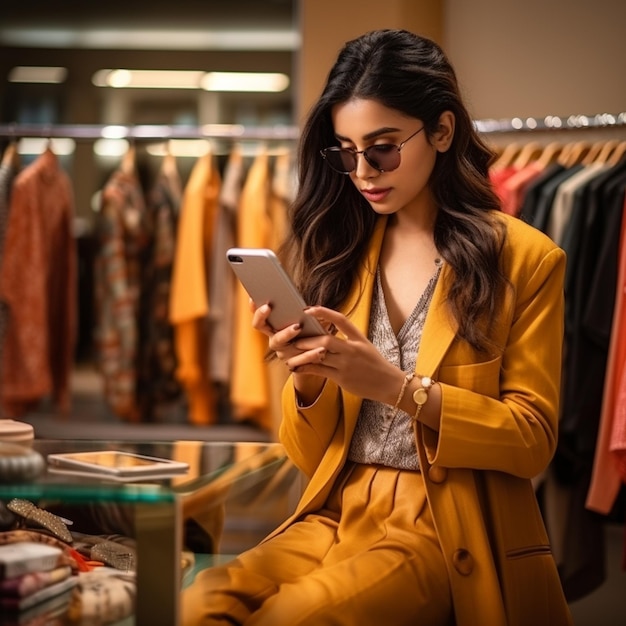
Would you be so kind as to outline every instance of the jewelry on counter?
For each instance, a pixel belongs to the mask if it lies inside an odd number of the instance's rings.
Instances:
[[[65,522],[62,518],[38,507],[30,501],[18,498],[14,498],[6,505],[9,510],[23,519],[27,522],[37,525],[47,530],[55,537],[66,543],[70,544],[73,542],[73,538]]]

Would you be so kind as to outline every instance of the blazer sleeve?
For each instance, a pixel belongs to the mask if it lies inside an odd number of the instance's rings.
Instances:
[[[338,428],[343,427],[341,394],[336,384],[330,380],[327,380],[321,393],[314,403],[308,407],[299,407],[291,375],[283,388],[282,401],[282,419],[279,429],[279,438],[291,460],[309,478],[313,475],[323,458]]]
[[[527,478],[534,477],[546,468],[555,451],[557,439],[564,315],[563,283],[565,268],[565,253],[559,248],[550,246],[533,267],[533,261],[518,261],[519,268],[510,275],[511,289],[501,310],[502,319],[496,321],[498,339],[504,347],[500,356],[490,360],[469,359],[458,365],[442,363],[438,376],[442,391],[441,428],[438,434],[423,426],[421,431],[429,462],[447,466],[500,471]]]

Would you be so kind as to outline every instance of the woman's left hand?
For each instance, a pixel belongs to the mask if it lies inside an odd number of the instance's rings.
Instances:
[[[331,379],[339,386],[352,394],[372,400],[393,404],[403,381],[404,373],[380,354],[374,345],[342,314],[334,310],[319,306],[307,308],[307,313],[318,319],[326,327],[335,327],[338,333],[294,340],[293,344],[301,353],[288,359],[287,364],[292,371],[320,376]]]

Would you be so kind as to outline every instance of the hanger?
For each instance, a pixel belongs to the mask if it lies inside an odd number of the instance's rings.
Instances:
[[[604,144],[601,150],[597,156],[594,162],[601,164],[607,164],[612,155],[617,147],[618,147],[620,142],[617,140],[607,140]]]
[[[134,142],[129,145],[128,151],[124,155],[121,162],[120,166],[120,170],[124,173],[128,175],[134,175],[136,168],[136,148]]]
[[[495,170],[496,169],[502,169],[512,165],[515,158],[519,153],[521,149],[521,144],[514,142],[506,145],[501,153],[492,164],[491,168]]]
[[[606,145],[606,141],[597,141],[591,145],[589,151],[582,161],[582,165],[589,165],[595,162],[596,158],[599,156],[603,149]]]
[[[2,156],[2,160],[1,162],[2,166],[6,166],[11,167],[16,170],[20,168],[20,161],[17,142],[15,139],[11,139],[4,152]]]
[[[544,168],[552,163],[556,162],[563,150],[563,145],[559,142],[553,142],[546,145],[543,149],[537,160],[537,164]]]
[[[537,160],[541,154],[543,149],[542,145],[536,141],[531,141],[524,145],[520,152],[516,157],[512,165],[517,168],[523,168],[533,161]]]
[[[164,175],[169,176],[178,176],[178,171],[176,159],[172,153],[170,149],[169,142],[168,144],[167,149],[162,161],[161,166],[161,171]]]
[[[580,142],[575,142],[569,145],[567,152],[564,154],[562,160],[560,157],[559,162],[566,167],[571,167],[578,164],[582,164],[584,158],[589,152],[591,148],[591,144],[586,141],[578,141]]]
[[[615,166],[625,157],[626,153],[626,141],[620,141],[614,149],[605,163],[610,166]]]

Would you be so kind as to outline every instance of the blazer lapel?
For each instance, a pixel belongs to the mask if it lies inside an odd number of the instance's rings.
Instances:
[[[420,346],[418,351],[416,363],[416,373],[425,376],[433,376],[439,367],[442,360],[451,343],[455,337],[458,329],[458,324],[451,315],[445,300],[447,291],[445,287],[451,279],[451,269],[445,264],[437,283],[425,322]]]
[[[378,220],[372,237],[367,256],[357,282],[353,287],[343,311],[354,325],[367,336],[370,316],[370,308],[378,263],[387,221],[387,217],[383,217]],[[346,392],[342,391],[344,403],[344,413],[346,432],[351,434],[362,403],[362,398]]]

